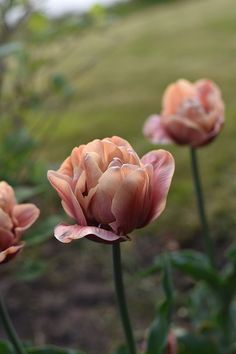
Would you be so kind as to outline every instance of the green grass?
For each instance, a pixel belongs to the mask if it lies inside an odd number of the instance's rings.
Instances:
[[[119,135],[129,140],[140,154],[154,148],[142,137],[142,127],[145,120],[149,115],[160,110],[161,98],[164,89],[171,82],[182,77],[193,80],[205,77],[210,78],[217,82],[222,89],[226,105],[226,122],[225,129],[214,143],[200,151],[201,167],[209,214],[218,234],[223,234],[227,228],[229,234],[233,234],[233,229],[236,225],[235,213],[236,207],[236,160],[235,156],[236,114],[236,59],[235,35],[236,31],[236,2],[232,0],[185,0],[187,1],[157,5],[116,20],[112,24],[72,35],[60,41],[34,49],[35,53],[48,59],[53,70],[64,73],[74,86],[75,94],[70,103],[57,109],[53,109],[49,101],[44,110],[39,113],[41,117],[47,120],[44,136],[46,143],[43,153],[52,161],[62,161],[74,146],[87,142],[92,139],[115,135]],[[168,223],[167,231],[175,232],[180,237],[197,225],[197,216],[192,212],[195,205],[192,196],[191,178],[187,148],[168,146],[176,158],[176,172],[165,215],[160,220],[160,226]],[[42,84],[48,69],[40,79]]]

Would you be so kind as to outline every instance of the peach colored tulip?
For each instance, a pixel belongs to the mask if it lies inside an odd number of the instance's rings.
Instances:
[[[203,79],[194,83],[184,80],[179,80],[175,83],[168,86],[163,96],[162,111],[160,115],[152,115],[146,122],[144,126],[144,135],[152,142],[156,144],[163,143],[170,143],[174,142],[178,144],[185,144],[194,147],[198,147],[209,143],[216,137],[222,128],[224,123],[224,106],[219,88],[210,80]]]
[[[39,215],[39,209],[35,205],[31,204],[17,204],[14,192],[11,186],[9,186],[6,182],[2,181],[0,184],[0,263],[4,263],[8,261],[16,255],[22,248],[24,244],[21,241],[21,237],[24,231],[30,227],[35,221]]]
[[[136,228],[141,228],[159,216],[165,207],[167,195],[174,170],[174,161],[171,154],[163,150],[158,150],[150,152],[140,159],[128,142],[118,137],[114,137],[101,140],[94,140],[86,145],[82,145],[73,149],[71,154],[63,163],[58,171],[48,171],[48,179],[59,195],[62,201],[62,205],[66,213],[76,221],[75,225],[61,224],[55,228],[55,237],[65,243],[84,237],[94,240],[109,243],[117,242],[128,239],[127,234]]]

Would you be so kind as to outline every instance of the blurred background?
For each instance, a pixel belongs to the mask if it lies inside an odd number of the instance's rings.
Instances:
[[[27,342],[39,345],[47,343],[78,348],[92,354],[110,353],[123,339],[113,291],[111,248],[84,239],[64,246],[53,238],[53,228],[58,222],[66,219],[57,196],[47,182],[46,171],[50,168],[57,168],[74,147],[96,138],[118,135],[128,140],[140,155],[158,147],[150,145],[141,134],[144,121],[149,115],[160,111],[162,93],[168,84],[182,77],[193,81],[202,78],[211,78],[221,87],[226,106],[226,123],[223,131],[213,144],[199,150],[202,177],[210,224],[218,246],[219,257],[224,261],[224,249],[235,239],[236,219],[236,161],[235,157],[236,111],[236,2],[232,0],[131,0],[124,1],[99,0],[0,0],[0,179],[5,180],[14,186],[19,201],[34,201],[42,210],[40,220],[26,235],[27,245],[24,252],[12,263],[0,268],[0,286],[5,293],[14,322],[22,338]],[[153,318],[161,294],[158,277],[140,279],[136,273],[151,263],[154,257],[165,250],[192,247],[201,250],[198,221],[191,179],[188,148],[167,146],[176,159],[176,171],[165,211],[155,223],[133,234],[132,241],[122,244],[127,295],[136,334],[142,347],[143,334]],[[177,274],[174,280],[177,287],[176,324],[188,326],[189,310],[184,304],[185,299],[177,294],[191,287],[191,283]]]

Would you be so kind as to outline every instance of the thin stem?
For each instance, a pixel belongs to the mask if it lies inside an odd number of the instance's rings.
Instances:
[[[124,332],[126,339],[129,354],[136,354],[136,350],[135,343],[131,326],[128,311],[125,295],[122,275],[121,258],[120,248],[120,244],[118,243],[113,245],[113,262],[114,276],[115,286],[118,304],[121,318]]]
[[[205,207],[202,189],[198,166],[197,153],[195,149],[191,147],[190,150],[191,156],[191,160],[192,172],[195,189],[197,201],[198,210],[201,223],[206,253],[211,264],[214,266],[213,247],[212,240],[210,235],[209,228],[206,216]]]
[[[18,354],[27,354],[15,330],[9,316],[7,309],[3,300],[2,296],[0,294],[0,319],[11,342],[14,348],[15,353]]]

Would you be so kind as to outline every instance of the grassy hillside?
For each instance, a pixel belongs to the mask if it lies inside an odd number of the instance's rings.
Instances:
[[[71,102],[62,109],[52,109],[49,102],[44,112],[39,112],[42,117],[44,136],[47,140],[43,153],[53,161],[62,161],[74,145],[78,145],[98,137],[110,136],[116,134],[128,139],[141,154],[153,147],[142,137],[142,127],[145,119],[149,114],[160,111],[161,96],[167,84],[181,77],[193,80],[203,77],[211,78],[221,86],[226,104],[226,126],[220,137],[210,146],[199,151],[206,195],[209,210],[218,233],[224,234],[226,229],[235,225],[234,211],[236,210],[236,159],[235,155],[236,113],[235,89],[236,85],[236,44],[235,40],[236,30],[236,2],[232,0],[193,0],[154,6],[115,21],[109,25],[78,34],[35,50],[37,55],[49,58],[53,70],[64,73],[74,85],[75,94]],[[196,215],[188,210],[195,206],[191,194],[192,190],[190,170],[188,166],[188,148],[168,147],[175,155],[177,164],[176,173],[166,215],[162,217],[161,222],[171,219],[171,231],[177,225],[180,234],[196,223]]]

